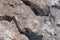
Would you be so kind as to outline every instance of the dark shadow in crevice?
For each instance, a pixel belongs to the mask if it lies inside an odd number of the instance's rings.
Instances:
[[[36,16],[48,16],[50,12],[50,9],[49,11],[46,15],[45,12],[35,4],[32,3],[32,2],[24,0],[22,0],[26,5],[30,7]],[[49,7],[48,6],[48,8],[49,8]]]
[[[57,36],[57,34],[54,34],[54,36]]]
[[[32,9],[36,16],[45,16],[44,12],[41,10],[39,11],[35,8],[29,5],[31,9]]]
[[[60,0],[58,2],[59,4],[52,5],[52,7],[56,8],[60,10]]]
[[[44,35],[38,35],[38,34],[33,32],[32,30],[28,28],[24,28],[24,30],[22,30],[18,24],[18,23],[14,16],[13,17],[6,15],[4,16],[0,16],[0,21],[3,20],[7,20],[5,21],[11,22],[13,20],[17,28],[21,35],[22,34],[23,34],[27,36],[29,40],[42,40],[43,36]]]
[[[44,16],[49,16],[50,14],[50,7],[47,5],[46,5],[48,9],[48,12],[45,13],[48,13]]]
[[[55,4],[55,5],[50,6],[53,8],[56,8],[60,10],[60,6],[59,6]]]
[[[28,36],[26,37],[30,40],[42,40],[43,36],[44,35],[38,35],[32,31],[32,30],[28,28],[24,28],[24,30],[21,29],[19,25],[18,27],[18,24],[15,18],[13,18],[17,28],[21,35],[22,34],[26,36]]]
[[[60,24],[57,24],[58,27],[60,27]]]
[[[26,35],[29,40],[42,40],[43,36],[44,35],[37,35],[37,33],[34,33],[31,29],[27,28],[24,28],[24,30],[21,29],[16,20],[14,16],[13,18],[17,28],[20,33],[25,35],[25,37]]]
[[[32,30],[28,28],[23,28],[26,30],[21,32],[21,33],[26,35],[27,36],[29,40],[42,40],[43,39],[43,35],[38,35],[38,34],[33,32]]]
[[[0,21],[3,20],[7,20],[5,21],[11,22],[13,19],[13,17],[5,15],[6,16],[0,16]]]
[[[14,21],[15,24],[19,32],[21,31],[20,26],[18,26],[18,23],[14,16],[13,17],[6,15],[4,16],[0,16],[0,21],[3,20],[4,22],[4,20],[9,22]]]
[[[55,21],[55,16],[52,15],[51,14],[49,18],[52,19],[49,21],[53,21],[52,20]]]

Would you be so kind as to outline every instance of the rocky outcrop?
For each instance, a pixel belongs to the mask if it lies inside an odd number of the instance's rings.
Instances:
[[[60,1],[58,0],[0,0],[0,40],[60,40],[60,13],[59,15],[60,11]]]

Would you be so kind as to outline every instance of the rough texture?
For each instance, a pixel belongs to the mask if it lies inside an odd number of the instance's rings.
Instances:
[[[0,0],[0,40],[60,40],[60,1],[58,0]]]

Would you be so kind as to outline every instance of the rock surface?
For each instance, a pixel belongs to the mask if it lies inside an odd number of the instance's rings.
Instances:
[[[60,0],[0,0],[0,40],[60,40]]]

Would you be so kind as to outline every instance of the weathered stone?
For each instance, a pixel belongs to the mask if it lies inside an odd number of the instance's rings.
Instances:
[[[25,2],[28,4],[30,3],[31,5],[34,6],[36,10],[38,10],[38,11],[40,14],[43,14],[43,15],[48,15],[50,10],[49,10],[49,6],[45,3],[45,0],[21,0]],[[42,11],[40,12],[40,11]],[[42,13],[41,13],[42,12]],[[44,13],[43,13],[44,12]]]
[[[59,0],[0,0],[0,40],[59,40],[60,38],[60,27],[59,29],[60,25],[60,13],[59,15],[60,11],[60,5]]]

